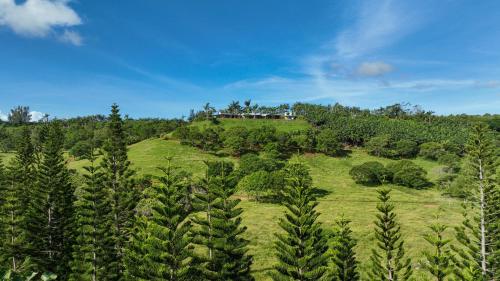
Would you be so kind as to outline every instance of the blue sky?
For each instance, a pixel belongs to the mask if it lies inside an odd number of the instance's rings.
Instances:
[[[275,0],[231,1],[157,0],[137,1],[0,0],[0,118],[4,118],[9,109],[17,105],[29,105],[33,111],[48,113],[54,117],[66,117],[108,112],[111,103],[116,102],[132,117],[178,117],[188,114],[191,108],[199,109],[207,100],[219,108],[234,100],[252,99],[255,103],[270,105],[300,101],[319,103],[335,103],[373,108],[399,102],[410,102],[441,114],[460,113],[500,113],[500,1],[492,0],[476,1],[395,0],[355,1],[281,1]]]

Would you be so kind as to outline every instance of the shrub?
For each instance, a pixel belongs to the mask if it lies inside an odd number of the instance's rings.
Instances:
[[[389,171],[392,176],[392,183],[400,185],[418,189],[423,188],[429,185],[429,183],[426,177],[427,172],[422,168],[412,162],[408,160],[403,160],[392,163],[387,166],[387,170]]]
[[[77,158],[85,158],[89,156],[92,150],[92,145],[91,147],[90,141],[79,141],[69,150],[69,154]]]
[[[221,139],[221,135],[223,131],[224,130],[220,127],[216,126],[212,126],[205,129],[201,134],[202,140],[203,138],[202,144],[202,148],[204,151],[208,151],[215,152],[220,149],[222,148],[223,144]]]
[[[264,125],[264,126],[254,129],[250,130],[249,133],[249,142],[253,149],[258,150],[267,144],[276,140],[276,128],[273,126]]]
[[[366,142],[365,147],[370,154],[377,156],[383,156],[387,154],[386,150],[388,149],[390,140],[390,136],[386,135],[382,135],[384,136],[379,136],[373,137],[369,140]]]
[[[418,145],[415,141],[409,140],[398,140],[394,145],[394,155],[398,157],[405,158],[412,158],[416,156],[419,150]]]
[[[262,193],[264,193],[271,189],[272,184],[272,180],[271,175],[269,172],[261,170],[250,174],[242,178],[238,185],[239,188],[255,196],[258,202]]]
[[[387,171],[381,163],[374,161],[370,161],[372,162],[367,162],[357,166],[354,166],[350,171],[350,176],[354,179],[356,183],[366,185],[379,185],[386,181],[388,176]]]
[[[231,154],[235,156],[239,156],[243,154],[249,150],[249,143],[248,139],[249,133],[245,127],[239,126],[238,127],[234,127],[227,130],[224,134],[224,146],[230,150]]]
[[[342,146],[337,136],[333,130],[329,129],[325,129],[320,132],[317,136],[316,141],[316,147],[317,151],[324,153],[326,155],[331,156],[338,155],[342,150]]]
[[[448,172],[458,172],[460,169],[461,164],[461,160],[460,157],[455,154],[447,152],[439,154],[438,159],[437,159],[439,163],[448,166],[444,169]]]
[[[428,142],[420,145],[420,151],[419,155],[423,157],[424,158],[431,160],[437,160],[440,154],[444,153],[445,151],[442,144],[435,142]]]
[[[264,171],[270,172],[281,169],[283,165],[282,161],[280,161],[274,158],[264,158],[252,153],[241,156],[240,161],[238,172],[241,177],[248,175],[255,172],[263,170]]]

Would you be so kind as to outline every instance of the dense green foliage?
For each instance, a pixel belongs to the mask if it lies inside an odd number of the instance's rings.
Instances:
[[[27,258],[27,237],[28,233],[26,229],[26,207],[28,203],[28,192],[34,185],[35,180],[34,157],[34,149],[30,141],[30,131],[26,128],[22,128],[23,137],[17,144],[16,156],[11,162],[7,170],[5,175],[7,182],[2,191],[1,220],[1,226],[2,248],[0,252],[0,258],[3,266],[16,273],[22,270],[27,270],[32,267]]]
[[[110,280],[123,280],[124,272],[124,249],[130,235],[129,231],[132,224],[135,205],[138,199],[138,190],[134,187],[133,176],[134,171],[130,169],[130,162],[128,159],[123,123],[117,105],[113,105],[108,124],[108,138],[103,146],[104,156],[101,164],[103,184],[110,194],[110,204],[111,210],[109,214],[111,217],[111,226],[109,230],[107,239],[112,243],[111,247],[113,250],[108,252],[106,273]]]
[[[69,271],[74,235],[73,212],[74,188],[71,182],[69,172],[65,164],[61,134],[61,128],[58,122],[49,124],[47,141],[44,146],[41,162],[38,169],[36,183],[30,192],[28,210],[26,215],[29,247],[28,252],[38,271],[56,273],[61,279],[65,280]]]
[[[458,257],[454,259],[456,266],[456,274],[460,279],[489,280],[495,280],[495,276],[499,276],[500,268],[500,218],[498,214],[498,207],[500,203],[500,191],[495,179],[498,163],[496,150],[493,145],[492,135],[484,125],[479,125],[474,127],[467,145],[467,165],[465,171],[466,179],[471,186],[472,190],[470,198],[473,210],[464,209],[464,220],[462,226],[455,227],[457,240],[463,247],[451,246]]]
[[[160,184],[154,184],[151,189],[144,191],[152,197],[149,203],[151,207],[150,213],[136,214],[136,221],[131,241],[126,253],[126,274],[128,280],[192,280],[194,275],[192,267],[193,261],[193,248],[191,243],[192,239],[189,235],[191,228],[191,223],[187,218],[190,209],[186,205],[186,179],[183,174],[176,171],[169,161],[168,166],[162,169],[164,175],[158,178]]]
[[[351,176],[355,181],[357,183],[370,186],[373,185],[378,185],[385,183],[392,182],[392,183],[412,188],[419,189],[426,187],[430,184],[426,177],[427,172],[422,168],[411,161],[407,160],[401,160],[389,164],[385,167],[381,163],[374,161],[364,163],[353,167],[349,172]]]
[[[370,162],[367,162],[360,165],[355,166],[351,169],[349,173],[356,183],[367,185],[379,185],[392,179],[390,178],[388,170],[381,163],[374,161]]]
[[[90,147],[101,148],[107,137],[107,125],[108,117],[101,115],[94,115],[96,116],[79,117],[61,120],[61,129],[64,136],[63,141],[63,145],[64,149],[69,151],[70,155],[79,158],[88,155]],[[125,118],[123,127],[124,129],[125,142],[129,145],[149,138],[156,137],[169,133],[186,122],[178,119],[154,119],[150,118],[144,119],[135,119]],[[37,141],[37,131],[41,131],[46,119],[43,119],[36,123],[32,122],[10,123],[0,123],[0,151],[10,151],[15,150],[17,140],[21,138],[22,127],[17,124],[24,124],[31,127],[33,140],[37,144],[41,144],[41,141]]]
[[[232,167],[223,162],[209,163],[206,180],[200,185],[204,192],[195,194],[196,198],[195,203],[196,210],[202,212],[203,216],[197,216],[193,220],[197,226],[193,231],[194,238],[196,243],[204,248],[205,253],[198,257],[200,264],[199,270],[205,280],[254,280],[250,273],[250,267],[253,261],[252,256],[247,253],[249,241],[242,237],[247,228],[241,225],[241,216],[242,210],[238,205],[241,200],[230,198],[235,192],[235,182],[232,177],[232,169],[227,169],[224,167]],[[210,171],[210,166],[219,168]]]
[[[392,177],[392,182],[400,185],[418,189],[423,188],[429,185],[429,183],[426,177],[427,172],[422,168],[417,165],[411,161],[407,160],[402,160],[394,163],[390,163],[386,167]]]
[[[73,258],[71,264],[71,273],[70,280],[100,280],[106,276],[105,267],[105,250],[112,246],[106,234],[111,226],[109,214],[110,212],[109,195],[104,187],[102,183],[102,172],[99,166],[95,164],[96,159],[92,149],[88,158],[90,161],[90,165],[84,168],[86,172],[83,186],[79,190],[79,197],[75,204],[75,224],[78,226],[76,232],[75,243],[73,251]]]

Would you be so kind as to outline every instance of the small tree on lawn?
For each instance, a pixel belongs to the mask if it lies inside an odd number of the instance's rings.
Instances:
[[[377,248],[373,249],[371,259],[372,267],[369,273],[371,280],[397,281],[398,280],[409,280],[412,274],[411,260],[405,257],[404,242],[401,236],[400,227],[396,219],[396,215],[393,211],[395,206],[390,202],[390,190],[386,189],[380,189],[378,193],[379,204],[377,206],[379,213],[375,222],[375,237],[377,240]]]

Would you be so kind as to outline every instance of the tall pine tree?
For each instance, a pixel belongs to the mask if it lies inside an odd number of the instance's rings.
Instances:
[[[91,149],[89,154],[86,158],[90,161],[90,165],[85,167],[84,184],[79,191],[79,197],[75,205],[75,209],[76,216],[75,220],[77,227],[75,243],[73,250],[73,259],[71,263],[71,273],[70,280],[88,281],[106,280],[107,272],[104,271],[106,267],[106,249],[110,249],[113,245],[110,236],[106,235],[111,227],[110,213],[111,208],[108,194],[102,183],[102,173],[99,166],[96,163],[96,157],[93,149]]]
[[[357,262],[354,250],[357,241],[352,236],[352,232],[349,226],[350,221],[342,216],[340,219],[336,220],[334,234],[333,254],[332,259],[335,266],[333,273],[334,280],[341,281],[354,281],[359,280],[359,275],[357,269],[358,262]]]
[[[132,178],[134,173],[131,169],[127,154],[126,137],[123,127],[123,122],[119,112],[118,105],[113,104],[108,120],[108,128],[107,139],[103,147],[104,156],[101,165],[103,176],[103,185],[109,194],[111,207],[110,218],[112,225],[106,235],[106,239],[112,241],[108,248],[104,249],[106,257],[106,269],[104,270],[107,274],[106,280],[123,280],[124,272],[124,251],[126,244],[129,239],[134,216],[134,208],[139,197]]]
[[[158,178],[160,184],[154,184],[151,189],[145,191],[152,197],[149,202],[151,209],[151,214],[144,214],[138,215],[131,242],[127,249],[125,257],[127,270],[126,275],[128,280],[193,280],[197,277],[192,275],[193,249],[189,232],[191,228],[191,223],[187,218],[189,211],[186,207],[185,202],[187,182],[182,173],[178,173],[168,160],[168,167],[162,168],[163,176]]]
[[[378,191],[378,198],[380,202],[377,206],[379,213],[375,222],[375,237],[378,241],[377,246],[378,249],[373,249],[371,259],[372,265],[371,272],[369,272],[370,280],[390,281],[407,280],[411,277],[412,273],[411,260],[405,257],[404,242],[401,236],[400,226],[396,219],[396,215],[393,211],[395,206],[390,202],[390,190],[386,189],[382,189]]]
[[[453,247],[453,251],[457,253],[457,257],[454,261],[457,269],[455,273],[459,279],[475,278],[479,280],[497,280],[500,276],[500,216],[498,212],[498,206],[500,206],[500,192],[499,187],[495,180],[495,175],[498,164],[497,159],[497,153],[491,133],[486,124],[480,124],[473,127],[466,148],[467,152],[466,175],[471,185],[472,193],[471,201],[472,205],[471,211],[464,210],[464,221],[462,226],[456,228],[457,241],[464,247]],[[476,276],[479,271],[480,277]]]
[[[327,241],[320,224],[316,221],[319,215],[315,210],[318,204],[315,198],[312,187],[312,180],[305,165],[294,163],[286,166],[287,179],[287,183],[281,195],[283,203],[287,210],[284,218],[279,220],[279,224],[285,233],[281,234],[276,234],[277,240],[275,244],[278,264],[274,266],[274,270],[271,274],[272,280],[321,280],[327,277],[327,272],[328,258],[327,252],[328,248]]]
[[[249,241],[242,237],[247,228],[241,225],[241,213],[244,211],[238,207],[240,200],[230,198],[235,193],[236,183],[234,178],[231,174],[232,170],[232,166],[225,162],[208,163],[207,179],[203,185],[203,192],[196,195],[198,210],[203,210],[207,216],[200,218],[195,218],[194,221],[199,227],[195,232],[196,242],[206,247],[208,251],[207,256],[201,258],[201,271],[206,279],[211,280],[254,280],[250,273],[250,269],[253,259],[248,253],[248,247]]]
[[[0,261],[7,266],[11,271],[15,273],[21,270],[27,270],[29,265],[27,262],[27,247],[26,214],[26,207],[28,203],[28,194],[33,186],[35,175],[33,146],[31,142],[31,133],[28,127],[24,127],[21,131],[21,135],[17,141],[16,154],[15,158],[11,161],[6,173],[6,184],[2,196],[2,205],[0,211],[0,217],[1,227],[3,228],[2,247],[0,254]]]
[[[39,271],[56,273],[61,280],[66,280],[69,272],[69,267],[74,239],[73,227],[74,211],[73,207],[74,199],[74,188],[71,182],[70,175],[63,156],[63,136],[61,124],[55,120],[48,128],[47,140],[44,146],[40,166],[37,173],[37,180],[30,195],[30,202],[27,214],[28,238],[30,246],[29,253]]]

